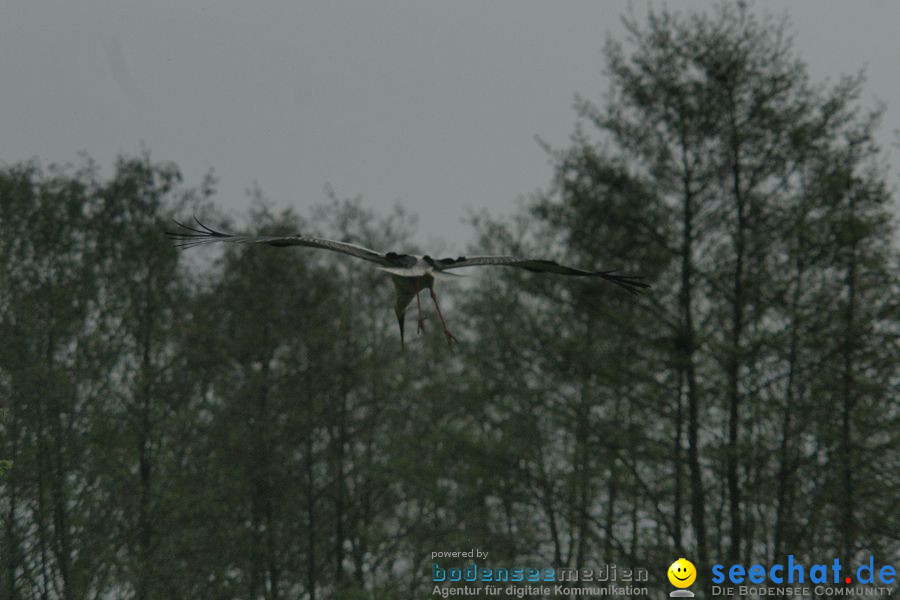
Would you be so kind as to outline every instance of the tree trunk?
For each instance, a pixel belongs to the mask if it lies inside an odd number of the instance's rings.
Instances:
[[[705,526],[705,498],[701,466],[699,459],[699,435],[700,401],[695,369],[696,335],[693,319],[693,261],[694,227],[693,195],[691,190],[690,175],[686,173],[684,182],[683,211],[683,225],[681,253],[681,288],[679,294],[679,309],[682,328],[679,347],[680,357],[680,369],[687,382],[688,422],[688,462],[690,473],[692,523],[696,539],[697,555],[701,571],[707,563],[706,531]]]
[[[739,467],[740,377],[742,340],[744,329],[744,271],[747,225],[747,207],[741,180],[742,172],[739,134],[737,130],[733,89],[730,96],[731,105],[731,167],[732,191],[736,214],[736,228],[734,235],[735,266],[733,274],[731,328],[726,369],[728,392],[728,435],[726,457],[726,475],[729,499],[730,533],[729,559],[734,563],[739,563],[742,539],[741,510],[741,494],[739,478]]]
[[[842,349],[843,367],[841,401],[841,428],[840,439],[842,470],[842,505],[841,528],[843,557],[847,560],[852,559],[855,543],[855,511],[854,478],[855,456],[852,432],[852,416],[855,405],[854,388],[855,388],[854,357],[856,342],[855,328],[856,324],[856,299],[857,291],[856,258],[857,243],[855,239],[851,245],[846,277],[847,302],[845,335]],[[850,194],[849,219],[852,224],[856,216],[854,197]]]
[[[306,476],[308,488],[307,493],[307,504],[306,508],[307,516],[307,592],[310,600],[316,600],[317,579],[316,558],[316,523],[313,449],[313,431],[311,427],[307,432],[306,443]]]
[[[790,441],[793,436],[793,415],[794,411],[796,378],[799,369],[798,360],[799,331],[800,327],[799,307],[804,271],[803,249],[799,247],[796,265],[797,272],[791,307],[792,320],[788,356],[788,378],[786,383],[785,400],[781,426],[781,437],[779,451],[779,466],[777,478],[776,513],[772,560],[777,561],[782,558],[782,549],[785,545],[786,533],[786,524],[791,521],[791,511],[788,505],[790,482],[794,469]]]

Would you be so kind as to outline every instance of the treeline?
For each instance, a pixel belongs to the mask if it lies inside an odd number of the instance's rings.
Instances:
[[[550,150],[555,163],[552,185],[511,222],[474,218],[478,251],[547,254],[574,264],[643,272],[654,289],[638,300],[607,284],[498,269],[441,288],[460,351],[449,353],[434,317],[402,353],[391,308],[393,289],[383,272],[325,252],[240,246],[181,254],[163,238],[172,218],[200,214],[227,228],[266,232],[312,232],[386,249],[411,248],[413,220],[404,212],[375,216],[359,202],[335,200],[308,215],[273,213],[259,202],[241,224],[214,212],[214,181],[185,186],[176,167],[141,157],[121,158],[108,178],[92,164],[45,170],[33,162],[0,168],[0,457],[13,463],[0,482],[0,599],[156,598],[419,598],[430,593],[431,551],[489,550],[488,566],[645,567],[660,594],[667,589],[664,570],[679,555],[695,561],[701,596],[712,563],[840,560],[851,566],[874,554],[879,565],[900,560],[898,383],[900,277],[892,194],[875,136],[879,113],[860,109],[861,77],[845,78],[830,87],[811,83],[782,23],[758,19],[744,8],[723,5],[707,14],[649,13],[646,22],[629,21],[630,51],[611,41],[606,52],[612,91],[605,105],[579,101],[580,122],[569,148]]]

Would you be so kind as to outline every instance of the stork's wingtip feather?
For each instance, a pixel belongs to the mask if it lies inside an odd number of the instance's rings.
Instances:
[[[193,218],[197,225],[203,229],[207,234],[214,236],[218,236],[216,237],[227,235],[223,233],[213,229],[201,222],[200,222],[198,218],[194,214]]]
[[[196,226],[186,224],[174,218],[171,219],[177,226],[181,228],[181,231],[168,231],[164,232],[169,239],[175,241],[178,248],[185,249],[226,238],[233,237],[227,234],[217,231],[211,228],[200,221],[196,215],[191,216]]]
[[[604,279],[613,283],[621,287],[633,295],[638,296],[651,287],[648,283],[641,281],[644,277],[640,275],[616,275],[621,269],[611,270],[596,273]]]

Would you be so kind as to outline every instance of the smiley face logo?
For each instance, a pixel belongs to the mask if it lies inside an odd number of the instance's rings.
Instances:
[[[684,558],[679,558],[668,568],[668,578],[671,584],[678,588],[685,588],[690,586],[696,580],[696,568],[691,562]]]

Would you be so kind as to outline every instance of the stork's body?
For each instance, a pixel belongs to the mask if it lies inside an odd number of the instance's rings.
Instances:
[[[424,319],[419,293],[425,289],[429,290],[450,348],[456,339],[447,328],[446,322],[440,310],[434,288],[436,276],[450,275],[447,270],[473,266],[503,266],[520,268],[535,272],[584,277],[597,277],[615,284],[633,294],[637,294],[643,288],[649,287],[639,276],[619,275],[615,270],[591,271],[566,266],[552,260],[514,256],[478,256],[434,259],[427,255],[421,256],[391,252],[383,253],[350,243],[303,235],[269,236],[234,235],[215,231],[199,222],[195,217],[199,229],[175,222],[186,231],[166,233],[178,242],[178,246],[185,248],[209,243],[222,242],[261,244],[278,247],[293,246],[304,246],[329,250],[349,255],[377,264],[380,269],[391,274],[396,293],[395,311],[400,329],[402,345],[404,341],[404,313],[414,297],[417,303],[417,332],[424,330]]]
[[[424,331],[424,324],[425,320],[419,295],[421,291],[428,289],[440,320],[448,343],[452,346],[452,342],[457,341],[447,327],[446,322],[441,312],[433,286],[435,281],[434,267],[429,263],[430,257],[415,256],[417,262],[411,267],[407,269],[399,268],[381,268],[391,274],[396,293],[396,298],[394,310],[398,320],[401,338],[401,345],[404,345],[405,311],[414,297],[417,304],[417,333]]]

